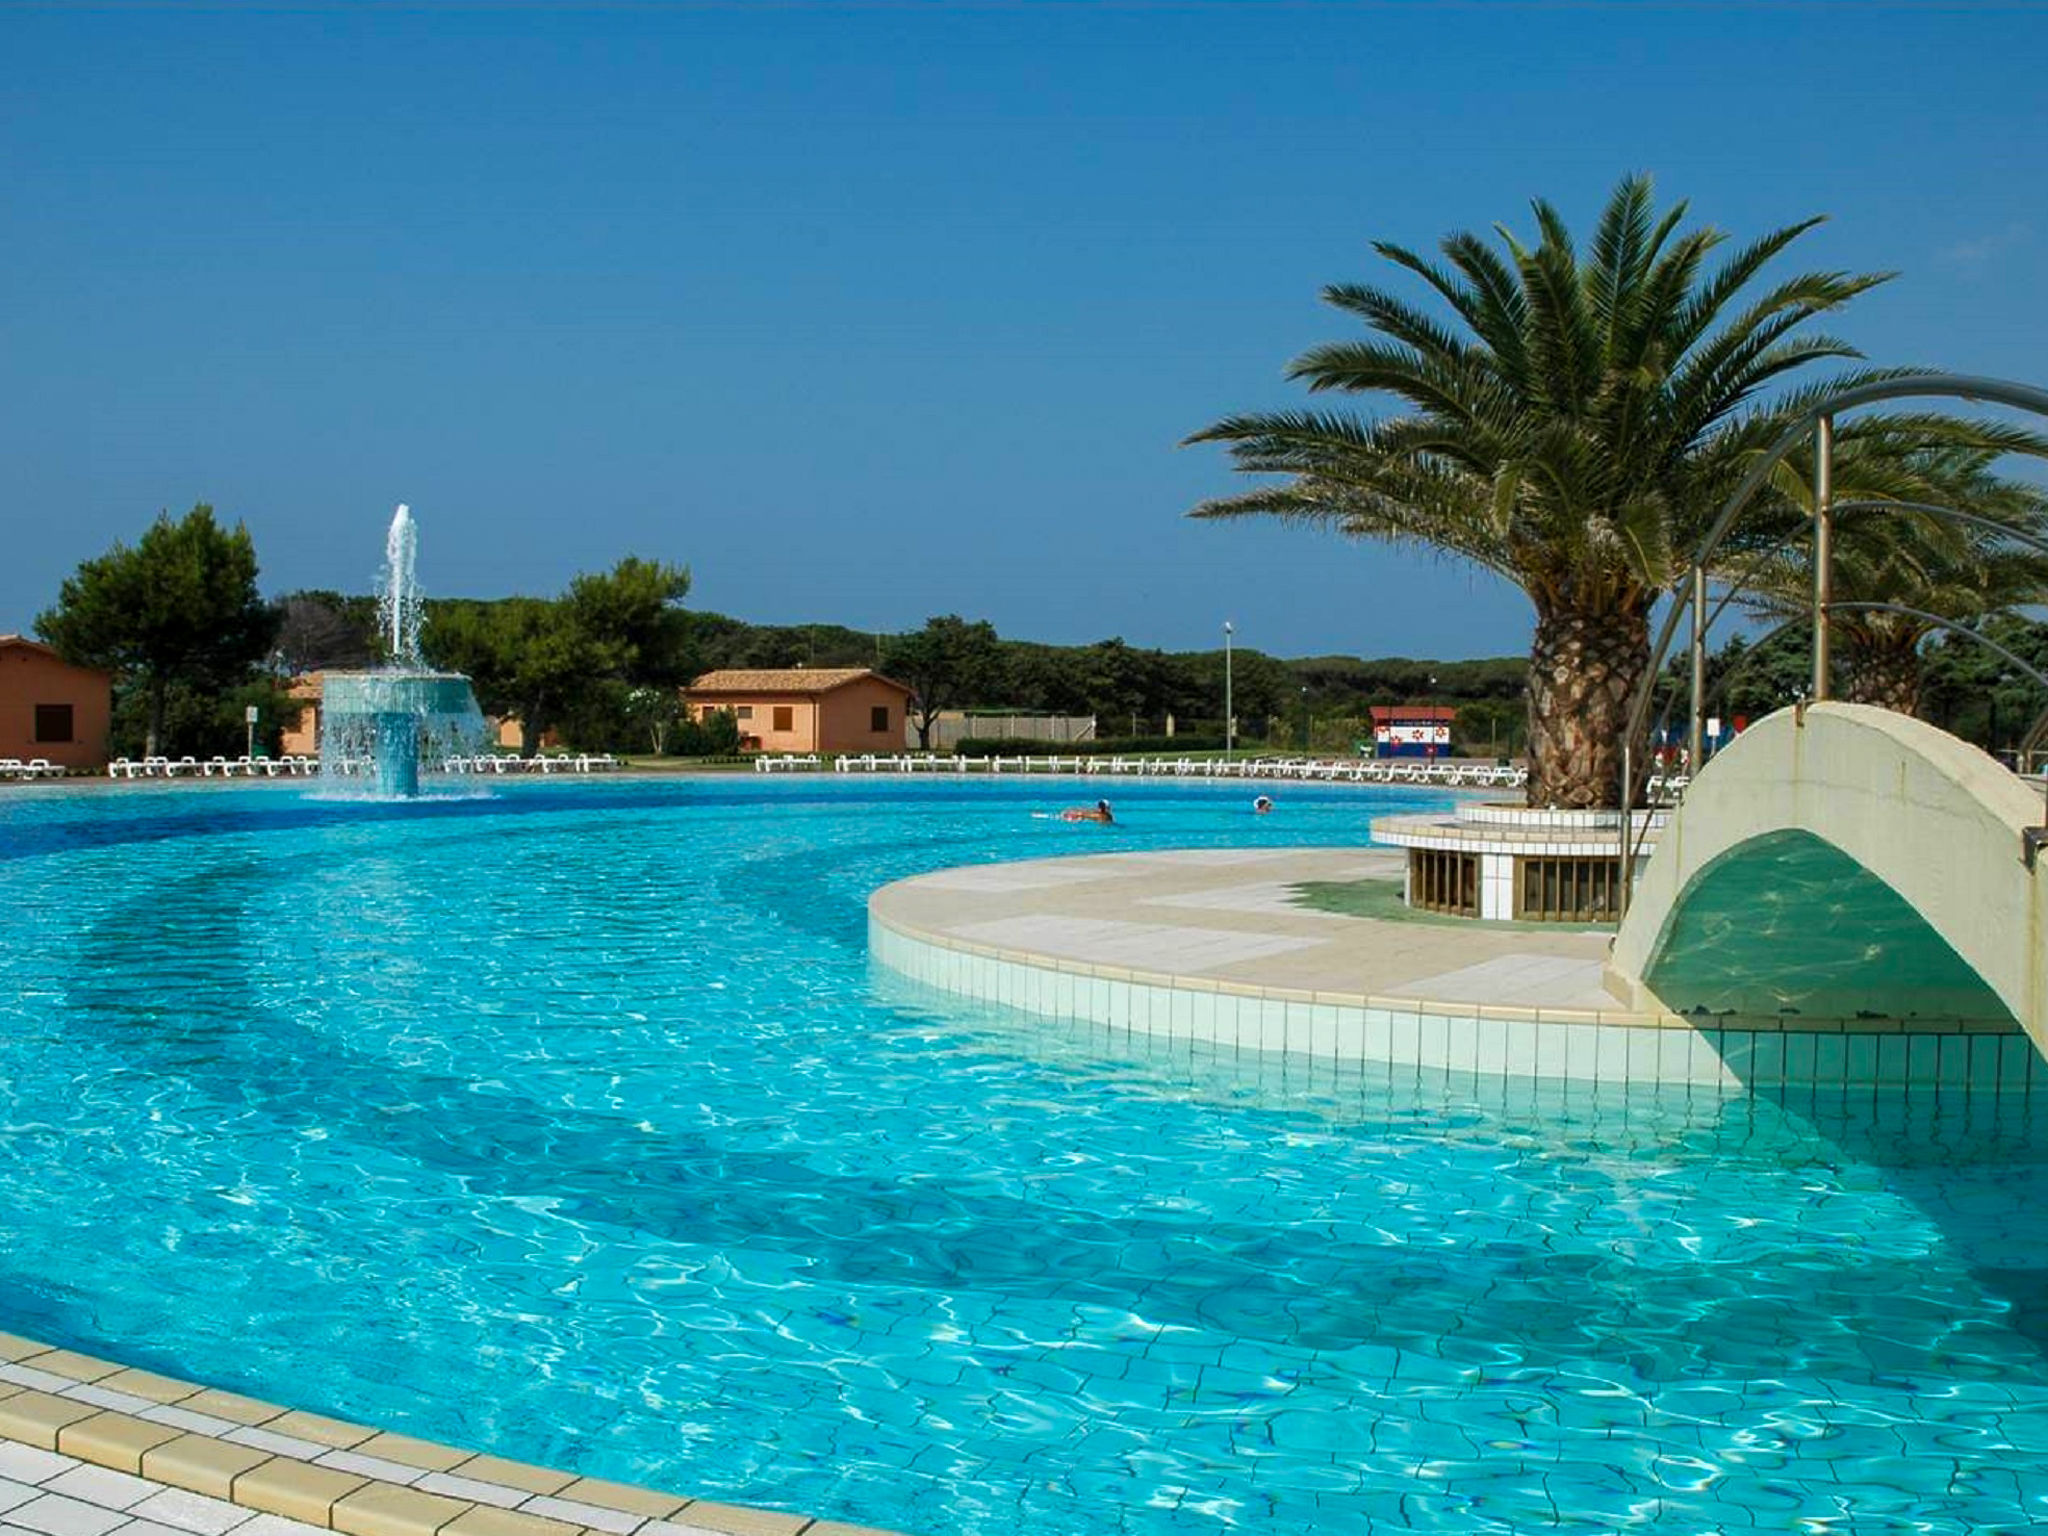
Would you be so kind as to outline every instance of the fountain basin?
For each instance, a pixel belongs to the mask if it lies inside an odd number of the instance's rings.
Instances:
[[[453,673],[390,669],[371,672],[329,672],[324,683],[321,751],[323,775],[352,777],[366,770],[373,774],[379,798],[413,798],[420,793],[420,764],[478,749],[487,732],[467,677]]]

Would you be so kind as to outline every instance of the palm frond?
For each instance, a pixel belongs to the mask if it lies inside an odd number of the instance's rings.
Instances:
[[[1772,262],[1820,220],[1792,224],[1724,252],[1728,237],[1711,227],[1688,227],[1685,203],[1658,209],[1648,177],[1630,176],[1614,187],[1582,251],[1554,205],[1535,201],[1533,240],[1496,225],[1493,238],[1457,231],[1440,242],[1438,260],[1386,241],[1373,249],[1426,290],[1423,305],[1371,283],[1334,283],[1323,297],[1367,328],[1365,337],[1311,347],[1288,370],[1312,392],[1385,395],[1393,409],[1362,419],[1334,411],[1229,416],[1187,440],[1225,443],[1236,470],[1275,482],[1195,509],[1204,519],[1260,515],[1324,524],[1350,536],[1432,545],[1518,580],[1543,612],[1560,603],[1576,612],[1639,615],[1675,580],[1720,506],[1816,391],[1890,375],[1867,367],[1838,368],[1824,383],[1811,378],[1820,364],[1856,362],[1856,349],[1813,325],[1887,277],[1817,269],[1765,284]],[[1930,453],[2044,452],[2048,438],[2014,429],[1943,424],[1931,413],[1893,412],[1879,425],[1838,434],[1839,487],[1902,501],[1933,477],[1960,484],[1964,466],[1937,467]],[[1765,550],[1800,524],[1807,495],[1796,463],[1778,464],[1729,548],[1730,557]],[[1975,483],[1979,504],[2015,505],[1997,486]],[[1911,552],[1932,576],[1937,547]]]

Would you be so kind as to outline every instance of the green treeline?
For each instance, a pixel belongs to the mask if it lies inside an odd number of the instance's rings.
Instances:
[[[1130,646],[1119,638],[1068,647],[999,637],[990,627],[945,615],[906,635],[875,634],[836,624],[768,625],[673,606],[664,684],[718,669],[873,666],[936,699],[938,709],[1096,716],[1103,738],[1159,737],[1171,715],[1178,735],[1221,737],[1225,659],[1221,649],[1180,652]],[[1367,733],[1370,706],[1430,703],[1455,706],[1454,746],[1461,754],[1515,756],[1527,749],[1527,660],[1521,656],[1454,661],[1333,655],[1287,659],[1239,646],[1231,655],[1231,681],[1241,740],[1279,750],[1313,750],[1348,754]],[[2048,694],[1991,650],[1965,638],[1936,635],[1924,646],[1923,718],[1991,751],[2009,753],[2024,746]],[[1796,624],[1761,641],[1733,636],[1709,659],[1709,711],[1728,720],[1758,718],[1803,696],[1810,674],[1809,636]],[[566,743],[579,749],[642,752],[679,749],[664,703],[645,697],[646,680],[591,674],[570,688],[571,703],[548,719]],[[293,672],[376,661],[374,600],[301,592],[281,601]],[[479,600],[429,600],[424,640],[431,660],[488,678],[491,668],[474,647],[450,644],[452,632],[471,632],[483,614],[530,612],[535,599]],[[1987,636],[2048,674],[2048,623],[1996,614],[1977,625]],[[1683,732],[1685,663],[1671,661],[1656,704],[1674,732]],[[518,713],[518,700],[478,689],[493,713]],[[655,746],[663,718],[671,733]]]
[[[906,634],[875,634],[835,624],[763,625],[686,608],[688,569],[629,556],[604,573],[578,575],[556,598],[429,599],[422,638],[429,663],[468,675],[486,713],[521,720],[529,749],[549,730],[573,749],[716,756],[733,748],[731,722],[684,719],[677,690],[706,670],[872,666],[912,688],[914,730],[943,710],[1096,716],[1099,738],[1134,741],[1174,734],[1189,742],[1222,737],[1226,657],[1221,649],[1181,652],[1131,646],[1118,638],[1068,647],[1000,637],[990,624],[945,614]],[[161,515],[137,543],[82,563],[36,629],[65,656],[115,674],[114,753],[234,754],[244,747],[246,706],[259,709],[258,747],[271,752],[297,709],[286,694],[292,679],[317,670],[371,667],[386,661],[373,597],[305,590],[267,601],[258,594],[256,557],[244,528],[222,528],[203,504],[179,521]],[[1335,656],[1286,659],[1238,646],[1228,662],[1240,741],[1256,748],[1349,754],[1367,734],[1371,705],[1430,704],[1455,706],[1454,749],[1472,756],[1518,756],[1527,749],[1527,658],[1455,661]],[[1913,707],[1933,723],[1999,753],[2044,747],[2034,731],[2048,696],[2025,672],[1967,635],[1935,635],[1916,652],[1921,677]],[[1758,641],[1734,637],[1709,660],[1709,712],[1727,718],[1757,718],[1802,696],[1808,681],[1808,634],[1795,622]],[[2018,614],[1980,616],[1973,629],[2048,674],[2048,626]],[[1668,727],[1682,733],[1686,674],[1679,658],[1659,681]]]
[[[1172,652],[1129,645],[1119,638],[1074,647],[1000,638],[990,626],[944,615],[907,634],[875,634],[836,624],[766,625],[680,607],[680,596],[658,606],[642,591],[641,636],[631,645],[593,637],[606,629],[589,615],[590,593],[615,587],[631,560],[604,577],[579,577],[562,599],[428,599],[422,641],[430,663],[468,673],[487,713],[518,716],[532,730],[552,729],[572,748],[632,752],[673,751],[682,722],[659,696],[707,670],[871,666],[903,682],[934,712],[945,710],[1096,716],[1103,737],[1162,736],[1170,717],[1179,735],[1222,735],[1225,662],[1223,650]],[[1309,738],[1317,749],[1349,753],[1366,733],[1370,705],[1428,702],[1456,706],[1462,749],[1512,755],[1524,741],[1524,657],[1449,662],[1328,656],[1289,661],[1239,646],[1230,656],[1231,694],[1243,740],[1297,749]],[[375,664],[379,659],[374,600],[328,592],[299,592],[284,598],[277,664],[288,674]],[[650,626],[655,607],[661,614],[658,637]]]

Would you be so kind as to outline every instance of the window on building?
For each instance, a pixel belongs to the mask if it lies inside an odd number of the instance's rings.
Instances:
[[[734,708],[735,719],[743,721],[750,721],[753,716],[753,707],[746,705],[741,705]],[[712,711],[708,706],[706,712],[707,718]]]
[[[793,730],[793,706],[777,706],[773,708],[772,728],[779,732]]]
[[[873,706],[871,710],[871,732],[878,733],[885,733],[890,729],[889,708],[885,706]]]
[[[38,743],[71,743],[74,739],[74,707],[70,704],[37,704],[34,708],[34,740]]]

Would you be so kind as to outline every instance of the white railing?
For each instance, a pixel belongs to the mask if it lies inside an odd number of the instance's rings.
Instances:
[[[324,768],[318,757],[285,755],[277,758],[216,756],[203,761],[189,756],[176,759],[158,756],[114,759],[107,764],[107,777],[119,780],[190,777],[237,777],[320,776]],[[624,765],[611,754],[562,754],[526,758],[512,755],[482,754],[444,757],[439,764],[443,772],[464,774],[551,773],[586,773],[615,770]],[[339,759],[328,768],[347,777],[375,772],[374,759],[367,757]],[[39,759],[23,768],[22,777],[31,776],[36,763],[41,773],[62,774]],[[11,759],[0,759],[0,776],[9,775]]]
[[[1288,758],[1230,759],[1072,755],[964,757],[917,754],[866,754],[841,754],[829,760],[835,773],[1059,774],[1085,776],[1187,778],[1429,785],[1482,788],[1515,788],[1526,784],[1526,768],[1471,762]],[[757,757],[753,762],[756,773],[819,771],[824,765],[818,754]]]
[[[1054,774],[1089,777],[1192,778],[1368,784],[1397,784],[1480,789],[1514,789],[1527,784],[1526,768],[1514,765],[1451,761],[1278,758],[1236,759],[1068,755],[972,757],[905,753],[840,755],[828,760],[835,773],[964,774]],[[107,763],[107,777],[120,780],[190,777],[238,777],[319,776],[323,767],[317,757],[288,755],[276,758],[118,758]],[[614,772],[625,765],[611,754],[563,753],[525,757],[509,754],[453,755],[438,764],[446,774],[487,775]],[[827,760],[814,753],[757,756],[752,763],[755,773],[823,771]],[[44,759],[0,758],[0,779],[60,778],[67,770]],[[1680,799],[1690,779],[1682,775],[1653,776],[1647,785],[1651,804]],[[339,761],[333,770],[349,777],[374,772],[374,761],[366,757]]]

